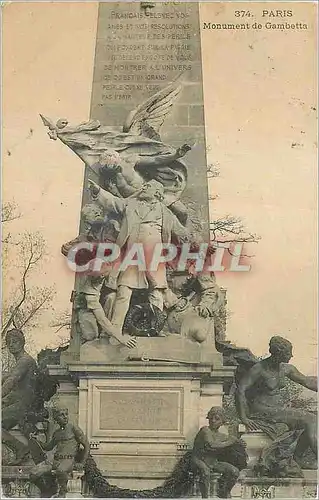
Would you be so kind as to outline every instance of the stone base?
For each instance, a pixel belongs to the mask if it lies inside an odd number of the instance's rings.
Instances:
[[[317,476],[316,471],[310,470],[305,470],[303,479],[297,478],[274,479],[272,478],[254,478],[245,476],[245,471],[242,472],[243,476],[235,486],[232,491],[232,498],[250,499],[259,498],[263,499],[280,498],[284,499],[305,498],[317,498]],[[38,488],[29,481],[29,476],[32,466],[4,466],[2,469],[2,481],[1,498],[40,498],[40,492]],[[142,489],[150,489],[162,484],[170,471],[170,464],[168,460],[166,469],[146,472],[141,470],[137,470],[112,472],[105,472],[105,476],[110,483],[119,487],[139,490]],[[83,496],[83,492],[82,477],[83,473],[74,471],[68,483],[68,489],[67,498],[79,498]],[[195,480],[192,498],[200,498],[198,486]],[[176,460],[181,453],[177,451],[176,456]],[[118,457],[120,469],[121,454]],[[98,455],[95,456],[98,462]],[[213,493],[212,498],[216,498]]]
[[[83,344],[80,349],[80,361],[84,362],[107,363],[122,363],[126,361],[150,360],[157,361],[177,362],[190,364],[209,363],[215,366],[222,366],[222,356],[216,350],[214,345],[211,341],[206,341],[200,344],[180,336],[172,334],[166,337],[143,337],[137,338],[137,347],[133,349],[129,349],[124,346],[118,345],[113,345],[106,339],[99,339]]]
[[[41,498],[41,493],[38,487],[29,481],[30,472],[34,467],[34,462],[33,465],[19,466],[2,466],[1,483],[1,494],[0,498]],[[68,482],[66,498],[78,498],[82,497],[82,480],[83,472],[74,471],[70,476],[70,478]]]
[[[1,486],[2,490],[1,498],[40,498],[40,490],[34,485],[29,481],[29,476],[31,469],[35,466],[34,465],[22,466],[2,466],[1,482]]]
[[[67,487],[67,491],[66,498],[80,498],[83,496],[82,493],[83,489],[82,478],[84,474],[84,472],[77,471],[73,471],[73,472],[68,482]]]
[[[150,488],[160,485],[169,476],[177,462],[185,452],[185,446],[192,445],[193,438],[201,425],[205,424],[205,418],[200,423],[200,415],[205,417],[209,406],[221,404],[222,392],[221,382],[210,380],[209,398],[206,397],[205,387],[201,382],[202,375],[209,380],[211,374],[209,367],[202,367],[203,372],[187,366],[183,367],[169,364],[160,366],[156,363],[136,364],[117,367],[116,375],[112,373],[99,373],[99,378],[92,378],[93,373],[86,379],[80,379],[80,406],[89,408],[85,416],[82,412],[81,427],[85,429],[93,447],[91,451],[100,469],[108,472],[111,482],[121,487],[129,487],[133,489]],[[90,368],[86,365],[86,375]]]
[[[212,353],[207,363],[200,362],[200,356],[205,354],[197,345],[190,343],[195,353],[193,358],[187,341],[177,338],[166,338],[148,339],[142,338],[140,346],[146,346],[149,353],[160,353],[160,358],[173,357],[188,357],[189,362],[145,361],[119,361],[106,363],[101,361],[74,361],[66,366],[49,366],[50,373],[61,380],[58,395],[66,405],[67,394],[71,394],[70,381],[74,384],[74,390],[78,390],[78,424],[88,437],[91,447],[91,453],[101,471],[105,473],[111,484],[132,489],[148,489],[161,485],[170,474],[178,460],[193,443],[194,438],[200,427],[207,424],[206,416],[209,408],[222,405],[223,386],[224,380],[231,380],[234,368],[221,366],[218,353]],[[185,353],[181,348],[182,344],[185,348]],[[145,351],[141,348],[140,355]],[[161,349],[156,350],[161,343]]]
[[[286,478],[282,479],[268,478],[250,478],[246,477],[241,480],[241,498],[245,499],[262,498],[282,498],[286,499],[301,498],[317,498],[317,482],[316,471],[305,471],[305,478]],[[235,487],[237,493],[239,489]]]

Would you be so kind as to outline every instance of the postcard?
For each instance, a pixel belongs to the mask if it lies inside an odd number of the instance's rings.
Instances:
[[[317,82],[317,3],[296,1],[58,2],[2,2],[3,44],[2,163],[2,497],[113,498],[315,498],[317,494],[317,142],[318,121]]]

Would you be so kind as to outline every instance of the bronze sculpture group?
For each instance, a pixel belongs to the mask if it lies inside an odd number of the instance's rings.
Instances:
[[[67,120],[61,119],[55,124],[48,118],[42,116],[43,123],[49,128],[49,138],[60,140],[74,151],[85,163],[89,173],[88,184],[89,198],[82,208],[82,230],[80,236],[62,246],[62,252],[67,258],[79,242],[89,242],[97,245],[102,242],[113,242],[128,255],[135,244],[141,244],[144,248],[147,271],[142,271],[132,264],[123,271],[109,266],[98,277],[89,274],[78,278],[77,291],[74,295],[74,308],[78,333],[83,343],[105,336],[114,339],[130,348],[136,347],[133,331],[138,335],[155,336],[173,333],[181,334],[196,342],[203,342],[214,330],[219,311],[224,306],[222,298],[209,297],[207,292],[205,299],[207,304],[188,305],[187,313],[191,313],[193,328],[188,332],[182,324],[184,309],[179,301],[181,295],[174,293],[168,283],[166,265],[159,265],[155,271],[148,269],[156,245],[173,243],[178,246],[186,242],[196,245],[203,239],[189,214],[189,210],[181,199],[187,185],[188,175],[186,164],[182,160],[193,147],[187,144],[174,148],[163,143],[159,134],[160,128],[180,93],[182,86],[175,82],[149,99],[130,113],[120,134],[103,126],[97,121],[92,120],[74,127],[70,126]],[[215,296],[218,289],[217,284],[211,285],[215,278],[213,273],[207,273],[208,285],[204,283],[205,277],[198,277],[203,281],[202,289],[196,292],[197,298],[205,288],[215,288]],[[88,264],[94,255],[79,251],[76,257]],[[142,319],[148,318],[147,324],[138,332]],[[173,322],[179,330],[172,332]],[[125,320],[129,317],[131,322]]]
[[[271,356],[258,362],[243,375],[238,383],[236,393],[237,408],[242,422],[250,429],[263,429],[273,438],[273,444],[262,453],[261,459],[267,464],[271,459],[284,462],[287,468],[287,475],[292,469],[292,460],[297,462],[300,456],[309,446],[316,455],[317,451],[316,418],[312,413],[280,406],[278,399],[278,392],[288,378],[312,391],[317,391],[317,378],[303,375],[293,366],[289,364],[292,353],[292,344],[282,337],[271,337],[269,347]],[[59,427],[46,442],[39,442],[42,452],[54,449],[53,457],[49,460],[45,454],[40,459],[34,455],[34,442],[37,433],[28,432],[29,446],[24,444],[10,432],[18,424],[24,431],[23,420],[35,398],[36,362],[24,350],[24,334],[18,330],[12,330],[7,333],[6,341],[9,350],[16,357],[16,365],[2,380],[2,442],[16,454],[10,465],[21,464],[30,452],[34,457],[37,464],[30,474],[31,481],[39,485],[44,477],[50,474],[56,479],[58,487],[55,496],[64,497],[67,490],[67,481],[76,464],[84,464],[89,454],[89,444],[82,431],[68,420],[68,410],[64,408],[52,408],[53,419]],[[200,429],[194,441],[191,462],[191,468],[198,477],[202,497],[207,498],[210,492],[211,478],[218,473],[218,497],[228,498],[241,470],[245,465],[245,444],[236,436],[228,436],[220,432],[219,428],[227,423],[223,409],[218,407],[212,407],[207,416],[209,425]],[[277,424],[286,424],[287,430],[276,433]],[[242,459],[238,462],[238,453]]]

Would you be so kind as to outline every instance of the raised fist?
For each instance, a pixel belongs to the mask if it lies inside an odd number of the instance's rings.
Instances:
[[[186,153],[192,149],[190,145],[186,144],[185,144],[178,148],[176,152],[178,158],[179,157],[183,157]]]

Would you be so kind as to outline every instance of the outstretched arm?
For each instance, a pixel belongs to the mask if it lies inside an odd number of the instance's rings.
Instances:
[[[97,322],[101,327],[104,332],[109,336],[115,338],[121,345],[125,345],[129,348],[133,348],[136,347],[136,339],[128,335],[122,335],[106,316],[104,311],[101,305],[98,300],[94,300],[94,305],[91,305],[88,301],[87,297],[88,308],[91,309],[94,315]]]
[[[185,144],[177,149],[174,153],[160,154],[156,156],[149,156],[146,158],[141,157],[136,165],[137,169],[139,168],[145,168],[149,167],[151,168],[155,168],[163,166],[168,165],[174,161],[184,156],[187,152],[191,150],[191,146]]]
[[[316,377],[312,376],[307,376],[301,373],[297,368],[292,365],[287,364],[285,368],[287,377],[294,382],[303,386],[304,387],[313,391],[317,391],[318,389],[318,382]]]
[[[74,424],[73,429],[75,438],[78,444],[82,446],[84,450],[82,458],[82,462],[84,465],[88,457],[90,448],[88,440],[83,432],[80,428],[75,425]]]
[[[54,433],[52,438],[46,443],[41,443],[41,447],[42,447],[44,451],[51,451],[57,444],[56,438],[55,437],[55,433]]]
[[[122,213],[127,205],[124,200],[120,198],[101,188],[100,186],[90,179],[88,181],[89,185],[89,189],[91,194],[92,199],[95,201],[107,211],[112,211],[116,213]]]

